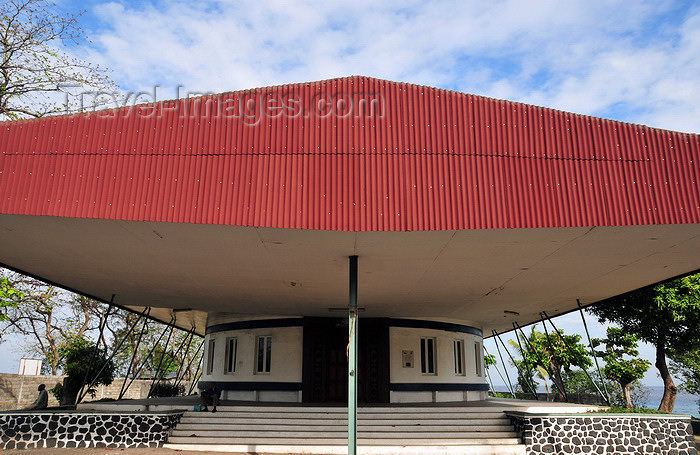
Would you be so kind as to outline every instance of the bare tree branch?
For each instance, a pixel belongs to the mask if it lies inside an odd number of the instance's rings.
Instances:
[[[55,13],[56,4],[47,0],[6,0],[0,3],[0,44],[1,48],[0,65],[0,119],[14,119],[26,117],[37,117],[64,112],[72,108],[68,105],[69,88],[81,87],[87,91],[113,91],[116,87],[103,68],[75,57],[58,47],[62,44],[71,43],[79,44],[87,38],[77,22],[82,13],[72,15]],[[66,93],[66,99],[61,102],[49,97],[53,93]]]

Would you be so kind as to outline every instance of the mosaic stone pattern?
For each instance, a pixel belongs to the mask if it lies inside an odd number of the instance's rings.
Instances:
[[[8,413],[0,415],[0,450],[48,447],[64,448],[87,447],[114,447],[126,448],[139,447],[160,447],[166,441],[172,427],[180,420],[182,413],[136,414],[66,413]]]
[[[509,415],[516,431],[520,433],[528,455],[591,454],[637,455],[642,454],[686,455],[697,455],[690,423],[690,419],[647,416],[561,416],[543,416]]]

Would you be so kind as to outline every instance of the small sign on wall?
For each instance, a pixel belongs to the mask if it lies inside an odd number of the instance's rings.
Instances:
[[[403,350],[402,353],[402,362],[403,368],[413,368],[414,366],[414,351],[412,350]]]

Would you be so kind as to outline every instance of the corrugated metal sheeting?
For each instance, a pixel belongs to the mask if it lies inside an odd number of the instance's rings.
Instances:
[[[352,231],[382,231],[601,226],[700,223],[700,137],[421,86],[358,76],[319,82],[271,87],[118,110],[0,124],[0,213]]]

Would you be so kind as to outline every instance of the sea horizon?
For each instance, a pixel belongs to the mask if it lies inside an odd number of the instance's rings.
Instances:
[[[700,417],[700,403],[699,405],[700,396],[679,391],[676,396],[676,400],[673,412],[675,414],[680,414],[691,415],[697,418]],[[640,403],[642,408],[657,409],[660,403],[663,393],[664,387],[656,385],[642,385],[643,389],[647,392],[644,400]],[[496,392],[509,392],[504,386],[495,386]],[[546,393],[546,389],[540,387],[537,392]]]

